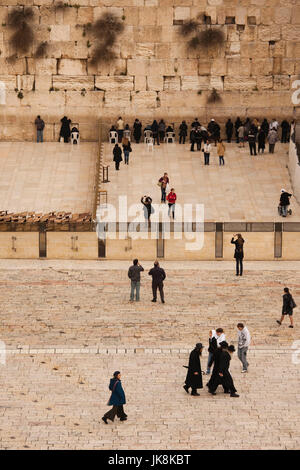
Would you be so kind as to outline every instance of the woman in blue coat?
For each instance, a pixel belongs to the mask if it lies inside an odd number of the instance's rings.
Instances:
[[[113,373],[113,377],[110,381],[109,388],[112,391],[111,396],[108,402],[108,406],[113,406],[113,408],[103,415],[102,419],[107,425],[107,419],[109,419],[113,422],[116,415],[120,418],[120,421],[124,421],[127,420],[127,416],[124,411],[123,406],[126,402],[125,394],[120,380],[121,376],[120,370]]]

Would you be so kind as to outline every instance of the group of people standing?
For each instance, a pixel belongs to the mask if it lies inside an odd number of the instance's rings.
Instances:
[[[152,302],[157,302],[157,290],[159,290],[161,302],[165,304],[164,295],[163,283],[166,277],[166,274],[163,268],[161,268],[158,261],[156,260],[153,267],[149,270],[148,274],[152,277],[152,291],[153,295]],[[136,301],[140,301],[140,291],[141,273],[145,270],[139,263],[138,259],[133,259],[133,265],[129,267],[128,276],[131,282],[130,302],[134,302],[134,294]]]
[[[79,137],[79,132],[78,128],[74,126],[71,130],[71,119],[70,119],[66,116],[64,116],[61,120],[61,126],[59,134],[59,140],[65,142],[63,143],[68,143],[70,140],[71,134],[72,132],[76,132]],[[37,141],[38,143],[42,143],[44,139],[43,136],[44,131],[45,127],[45,123],[43,119],[42,119],[40,115],[39,114],[36,118],[34,123],[36,128],[37,137]]]

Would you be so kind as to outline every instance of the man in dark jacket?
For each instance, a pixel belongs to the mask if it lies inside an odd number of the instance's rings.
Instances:
[[[283,188],[281,191],[280,201],[281,215],[284,217],[288,216],[287,215],[288,207],[290,204],[290,198],[292,195],[284,190]]]
[[[220,356],[219,373],[221,383],[225,389],[229,391],[231,397],[238,397],[240,396],[236,393],[236,389],[234,385],[232,377],[229,371],[230,363],[231,359],[231,355],[235,350],[234,346],[228,346],[228,348],[222,348],[222,351]]]
[[[150,270],[148,274],[152,276],[152,285],[153,297],[152,302],[156,302],[157,300],[157,289],[159,289],[161,301],[163,303],[165,303],[164,299],[163,282],[166,277],[165,271],[159,266],[159,262],[155,260],[154,265],[154,267]]]
[[[197,389],[203,388],[202,375],[201,365],[200,361],[200,357],[203,349],[203,345],[201,343],[197,343],[193,351],[190,353],[189,360],[188,370],[184,386],[183,387],[188,394],[189,392],[189,388],[193,388],[192,389],[191,395],[196,396],[201,395],[197,391]]]
[[[228,389],[222,382],[220,375],[219,377],[220,367],[220,360],[222,352],[224,349],[228,348],[228,344],[226,341],[222,341],[218,348],[217,340],[214,336],[211,341],[210,345],[210,349],[212,353],[212,357],[208,365],[211,367],[213,363],[214,366],[211,377],[207,385],[209,391],[212,395],[216,395],[216,390],[219,384],[222,384],[225,393],[229,393]]]
[[[179,131],[179,144],[185,144],[185,140],[187,135],[188,127],[185,120],[180,124]]]
[[[129,277],[131,281],[131,285],[130,302],[134,301],[134,291],[136,291],[136,301],[140,301],[140,273],[145,269],[139,264],[138,259],[134,259],[133,261],[133,265],[129,268],[128,273],[128,277]]]
[[[229,118],[227,122],[226,123],[226,128],[227,142],[230,143],[232,138],[233,132],[233,124],[230,118]]]
[[[285,287],[284,289],[283,302],[282,311],[282,315],[280,320],[276,320],[279,325],[281,325],[286,315],[289,315],[290,323],[289,328],[293,328],[293,309],[297,306],[292,296],[289,291],[289,288]]]
[[[119,170],[119,166],[121,161],[122,161],[122,151],[118,144],[116,144],[113,150],[113,160],[115,163],[115,169],[118,170]]]
[[[214,141],[215,143],[215,147],[217,144],[217,142],[220,138],[220,127],[218,123],[213,119],[212,118],[210,122],[208,125],[207,129],[210,135],[210,140]]]

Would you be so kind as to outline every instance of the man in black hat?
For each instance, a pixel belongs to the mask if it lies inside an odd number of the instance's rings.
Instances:
[[[235,350],[235,346],[231,345],[226,348],[222,348],[222,352],[220,356],[220,363],[219,370],[220,382],[223,386],[225,388],[229,391],[230,395],[230,397],[238,397],[240,396],[236,393],[237,391],[234,385],[232,377],[229,371],[231,356]]]
[[[219,347],[218,346],[216,338],[212,338],[210,345],[211,353],[212,351],[212,356],[208,364],[209,368],[214,364],[214,366],[211,377],[208,383],[206,384],[210,393],[215,396],[216,390],[219,384],[222,384],[225,393],[229,393],[228,388],[224,384],[221,379],[219,375],[220,369],[220,362],[221,354],[223,350],[228,348],[228,343],[225,341],[220,342]]]
[[[193,388],[192,389],[191,395],[196,396],[200,395],[196,390],[203,387],[202,378],[202,372],[201,368],[200,357],[202,353],[203,347],[202,343],[197,343],[193,351],[190,353],[189,360],[188,370],[184,386],[183,387],[188,394],[189,392],[189,388]]]

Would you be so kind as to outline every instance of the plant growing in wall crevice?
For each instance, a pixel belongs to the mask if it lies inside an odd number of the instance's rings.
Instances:
[[[184,22],[180,27],[179,34],[184,38],[190,38],[186,43],[188,50],[194,51],[198,49],[205,48],[213,48],[217,46],[222,46],[225,41],[225,35],[223,29],[214,27],[211,26],[210,18],[203,13],[203,14],[198,15],[197,19],[191,19]]]
[[[36,50],[34,54],[34,58],[38,59],[46,56],[47,54],[48,49],[49,45],[47,41],[43,41],[45,42],[42,42],[38,45]]]
[[[216,89],[214,87],[207,99],[207,104],[214,104],[222,101],[222,99],[220,95]]]

